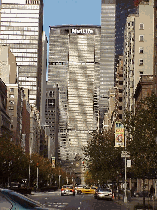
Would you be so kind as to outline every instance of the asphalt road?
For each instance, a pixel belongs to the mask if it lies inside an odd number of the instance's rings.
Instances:
[[[61,196],[60,191],[55,191],[57,192],[52,192],[34,193],[33,195],[29,195],[32,199],[38,201],[43,204],[47,207],[51,209],[58,210],[79,210],[77,209],[84,210],[126,210],[126,207],[120,205],[113,201],[104,200],[100,200],[94,199],[93,195],[89,194],[80,195],[70,196]]]

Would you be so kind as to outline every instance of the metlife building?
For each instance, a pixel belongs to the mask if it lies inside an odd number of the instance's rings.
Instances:
[[[78,159],[83,157],[82,147],[85,146],[90,138],[90,133],[98,128],[99,102],[99,82],[100,60],[100,50],[101,28],[100,26],[84,25],[66,25],[62,26],[58,26],[50,27],[49,42],[49,56],[48,79],[48,85],[54,86],[58,83],[59,91],[59,131],[58,135],[59,149],[59,156],[61,160],[66,160],[71,161],[78,157]]]

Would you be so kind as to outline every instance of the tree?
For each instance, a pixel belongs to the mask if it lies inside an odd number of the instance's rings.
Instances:
[[[22,148],[18,145],[16,145],[12,142],[10,140],[10,135],[5,134],[0,137],[0,152],[1,150],[0,157],[0,166],[1,182],[4,186],[4,182],[5,184],[8,182],[16,180],[17,181],[23,178],[26,178],[27,176],[28,170],[28,160],[24,153],[23,152]]]
[[[152,171],[156,171],[157,167],[157,145],[156,141],[157,133],[157,98],[153,93],[151,96],[147,97],[139,102],[135,110],[135,113],[131,112],[126,112],[125,115],[125,119],[124,123],[127,135],[127,149],[130,153],[132,161],[132,171],[138,179],[139,178],[140,178],[144,181],[147,177],[149,180],[149,174],[153,174]],[[145,197],[143,200],[143,205],[145,205]]]
[[[93,179],[92,174],[91,172],[87,170],[85,173],[85,183],[90,186],[94,184],[95,184],[95,180]]]
[[[32,153],[31,159],[32,163],[31,161],[31,184],[33,187],[33,183],[36,182],[37,176],[37,166],[39,170],[39,187],[43,187],[45,185],[49,182],[51,177],[54,172],[53,171],[52,165],[48,158],[45,158],[36,153],[34,153],[33,155]]]
[[[103,184],[107,182],[107,180],[112,180],[112,181],[116,180],[117,176],[117,171],[122,173],[124,166],[124,165],[123,161],[121,157],[121,152],[122,148],[115,148],[114,145],[114,132],[110,130],[108,131],[104,130],[102,133],[94,132],[92,134],[92,138],[90,142],[88,143],[87,147],[84,147],[84,153],[88,163],[87,165],[89,172],[91,175],[94,182],[97,183]]]
[[[21,146],[20,145],[16,145],[12,142],[10,140],[10,135],[4,134],[4,135],[0,137],[0,149],[1,153],[0,154],[0,183],[1,181],[2,185],[6,185],[9,182],[13,181],[17,181],[21,182],[23,178],[24,179],[28,179],[29,177],[29,161],[30,161],[29,157],[30,156],[25,154]],[[45,184],[49,181],[52,176],[53,172],[52,166],[49,160],[37,154],[32,154],[31,159],[31,177],[30,175],[31,181],[31,186],[33,186],[33,184],[37,177],[37,164],[38,162],[39,172],[39,179],[40,183],[39,183],[41,186]]]

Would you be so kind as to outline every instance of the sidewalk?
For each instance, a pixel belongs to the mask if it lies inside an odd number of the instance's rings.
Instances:
[[[131,200],[126,203],[124,203],[123,198],[122,200],[122,196],[120,200],[116,199],[114,199],[115,202],[126,207],[128,210],[134,210],[134,206],[138,204],[143,204],[143,198],[141,197],[138,198],[132,197]],[[153,207],[155,207],[152,209],[157,210],[157,200],[153,200],[155,201],[149,199],[149,202],[147,197],[146,196],[145,200],[145,204],[149,204],[148,203]]]

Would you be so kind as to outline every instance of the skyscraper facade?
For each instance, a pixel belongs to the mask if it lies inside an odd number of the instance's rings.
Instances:
[[[98,121],[99,79],[100,57],[100,34],[101,30],[100,26],[85,25],[81,26],[75,25],[68,25],[66,26],[58,26],[50,27],[49,42],[49,57],[48,80],[48,85],[54,86],[58,83],[59,93],[59,131],[58,135],[59,147],[59,157],[63,160],[67,160],[72,161],[77,156],[83,157],[82,147],[85,146],[90,138],[90,133],[98,128]]]
[[[0,10],[1,17],[0,40],[0,45],[9,45],[12,52],[16,57],[16,61],[19,68],[18,76],[20,86],[29,89],[29,103],[33,106],[37,105],[38,109],[40,105],[41,78],[42,66],[42,37],[43,15],[43,0],[1,0],[1,12]]]
[[[115,53],[115,25],[116,5],[116,0],[102,0],[101,7],[101,35],[100,56],[100,92],[99,97],[100,97],[99,101],[100,119],[100,127],[102,127],[102,122],[104,117],[104,113],[107,112],[108,108],[108,97],[109,89],[113,87],[114,87],[114,73]]]

